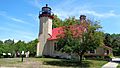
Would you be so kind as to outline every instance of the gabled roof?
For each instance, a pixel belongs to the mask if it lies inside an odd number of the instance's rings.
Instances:
[[[108,46],[104,45],[102,46],[100,46],[106,49],[112,50],[112,48]]]
[[[58,35],[60,34],[60,32],[63,28],[64,27],[59,27],[57,28],[53,28],[52,30],[52,34],[51,38],[48,38],[48,40],[56,40]]]
[[[77,35],[82,34],[85,29],[82,25],[78,24],[74,25],[69,26],[70,30],[71,29],[74,36],[79,36]],[[62,26],[64,27],[53,28],[52,30],[52,34],[51,38],[48,38],[48,40],[54,40],[58,39],[58,36],[64,33],[64,28],[66,27]]]

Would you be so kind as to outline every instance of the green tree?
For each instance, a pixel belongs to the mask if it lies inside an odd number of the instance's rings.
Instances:
[[[27,43],[27,51],[30,51],[30,56],[35,56],[36,55],[37,47],[38,39],[36,39]]]
[[[64,32],[65,32],[63,36],[65,36],[59,39],[57,44],[58,46],[58,51],[60,51],[68,53],[75,53],[79,55],[80,57],[80,64],[82,61],[82,57],[86,51],[93,50],[91,49],[96,49],[98,46],[103,45],[103,31],[102,33],[99,29],[102,27],[98,24],[94,24],[90,25],[92,24],[87,24],[87,27],[85,32],[83,29],[82,34],[82,36],[80,31],[80,34],[78,29],[76,30],[75,30],[79,35],[76,36],[76,34],[72,34],[75,32],[69,27],[67,27],[69,28],[65,27]],[[84,28],[84,27],[85,26],[81,27]]]
[[[68,17],[70,18],[66,18],[63,22],[63,26],[68,26],[76,24],[80,24],[79,20],[75,19],[75,17]]]
[[[4,45],[13,45],[14,44],[14,40],[9,39],[4,41]]]
[[[103,45],[103,41],[104,37],[103,36],[103,31],[102,33],[99,29],[102,27],[98,24],[93,24],[95,25],[88,25],[87,30],[87,31],[82,34],[82,37],[80,42],[78,39],[79,45],[77,45],[78,48],[76,49],[76,47],[75,48],[76,51],[77,50],[76,52],[78,53],[80,57],[80,61],[82,61],[82,57],[85,52],[90,50],[94,50],[95,49],[101,45]]]
[[[64,52],[71,54],[73,52],[72,47],[74,44],[74,40],[71,30],[69,30],[69,27],[65,27],[63,28],[65,33],[61,35],[65,35],[63,36],[65,37],[61,36],[60,37],[57,43],[57,49],[55,50],[59,51]]]
[[[120,56],[120,34],[111,34],[112,41],[111,46],[113,49],[113,55],[118,56]]]
[[[1,48],[3,49],[1,49],[3,54],[3,52],[6,53],[13,53],[14,49],[13,50],[14,44],[14,40],[8,39],[9,40],[5,40]]]
[[[0,40],[0,45],[3,45],[3,41]]]
[[[23,51],[27,51],[26,43],[23,41],[19,40],[16,44],[15,42],[15,49],[16,53],[17,51],[22,52]]]
[[[111,47],[112,41],[111,35],[107,33],[105,33],[104,36],[104,44],[107,46]]]
[[[36,46],[38,42],[38,40],[36,39],[31,41],[27,43],[24,42],[26,41],[23,41],[19,40],[18,42],[14,43],[14,40],[8,39],[9,40],[5,40],[3,44],[3,41],[0,41],[0,55],[1,57],[2,53],[9,53],[16,54],[14,53],[19,52],[26,51],[24,52],[29,51],[31,52],[29,53],[33,56],[37,55],[36,54],[37,46]]]
[[[54,15],[53,22],[52,28],[53,27],[54,28],[63,26],[63,23],[61,19],[56,16],[58,15]]]
[[[54,15],[53,23],[52,27],[55,28],[63,26],[67,26],[77,24],[79,24],[79,20],[75,19],[75,17],[71,17],[67,18],[66,19],[62,21],[61,19],[56,16],[58,15]]]
[[[3,50],[3,41],[0,40],[0,57],[1,57]]]

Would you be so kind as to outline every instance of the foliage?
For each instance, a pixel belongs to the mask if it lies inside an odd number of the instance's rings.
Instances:
[[[14,40],[9,39],[4,41],[4,45],[13,45],[14,44]]]
[[[68,26],[76,24],[81,24],[78,22],[80,21],[74,18],[76,17],[69,17],[69,18],[64,20],[63,22],[63,26]]]
[[[113,34],[105,33],[104,36],[105,37],[104,41],[105,45],[106,45],[113,48],[113,54],[116,56],[120,56],[120,34]]]
[[[11,53],[14,57],[14,54],[18,52],[21,53],[23,51],[28,52],[26,51],[30,51],[30,54],[32,54],[32,56],[35,56],[37,48],[36,50],[37,45],[36,47],[37,43],[37,39],[34,40],[27,43],[24,41],[19,40],[19,41],[15,43],[14,40],[9,39],[7,40],[3,41],[5,42],[1,41],[0,42],[0,58],[2,55],[2,53]]]
[[[99,45],[103,45],[103,31],[102,33],[99,29],[101,28],[99,24],[95,24],[91,26],[90,24],[88,27],[87,32],[84,32],[82,36],[81,46],[82,45],[86,46],[84,47],[83,46],[83,50],[84,48],[90,50],[92,49],[96,49]]]
[[[102,33],[99,29],[102,27],[100,25],[96,23],[91,25],[90,23],[85,24],[87,25],[87,28],[85,28],[83,27],[85,26],[81,27],[85,29],[82,31],[82,36],[78,29],[74,31],[77,31],[79,35],[76,37],[77,36],[73,36],[76,34],[72,34],[75,32],[71,30],[70,27],[65,27],[64,30],[65,34],[64,32],[64,37],[63,37],[58,40],[58,45],[57,43],[58,47],[58,51],[62,51],[68,53],[75,53],[79,55],[80,57],[80,62],[81,62],[83,54],[87,51],[92,50],[97,48],[98,46],[103,45],[103,31]]]
[[[8,39],[8,40],[3,41],[5,42],[1,41],[0,46],[0,51],[1,55],[3,51],[4,52],[6,53],[7,51],[7,53],[12,51],[12,47],[14,44],[14,40],[12,40]]]
[[[58,15],[54,15],[53,22],[52,28],[53,27],[54,28],[58,27],[63,26],[63,24],[62,20],[61,20],[56,16]]]
[[[26,48],[26,43],[23,41],[19,40],[16,44],[15,42],[15,51],[18,52],[16,51],[22,52],[23,51],[27,51]]]
[[[104,38],[104,44],[107,46],[111,47],[112,41],[110,34],[106,33],[104,34],[105,38],[104,36],[105,40]]]
[[[69,27],[65,27],[64,29],[65,35],[62,39],[62,37],[58,40],[57,45],[57,50],[60,51],[68,53],[71,53],[72,52],[72,48],[71,48],[74,42],[72,41],[74,40],[72,34],[72,33],[69,29],[68,31]]]
[[[38,40],[36,39],[27,43],[27,51],[30,51],[30,55],[33,56],[35,56],[36,55],[37,47]]]
[[[3,45],[3,41],[0,40],[0,45]]]
[[[69,17],[69,18],[62,21],[62,20],[57,17],[57,15],[54,15],[53,23],[52,27],[55,28],[63,26],[67,26],[77,24],[81,24],[78,22],[80,21],[74,18],[76,17]]]

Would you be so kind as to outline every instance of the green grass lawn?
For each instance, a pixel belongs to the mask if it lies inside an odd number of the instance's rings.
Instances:
[[[120,68],[120,62],[117,67],[118,68]]]
[[[21,62],[21,58],[2,58],[4,59],[0,59],[0,68],[2,66],[6,67],[10,67],[25,68],[49,68],[47,67],[52,68],[66,68],[66,67],[70,68],[68,67],[73,68],[78,68],[82,67],[83,68],[83,67],[90,68],[101,68],[105,63],[106,65],[107,61],[99,60],[83,60],[83,63],[81,64],[77,61],[66,60],[64,59],[60,59],[46,58],[24,58],[24,62]]]

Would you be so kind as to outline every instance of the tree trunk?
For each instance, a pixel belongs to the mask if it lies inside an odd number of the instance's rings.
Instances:
[[[82,54],[80,54],[79,57],[80,59],[79,60],[81,65],[82,61]]]
[[[85,50],[83,50],[79,55],[80,60],[79,58],[80,63],[81,65],[82,61],[82,57],[85,52]]]

